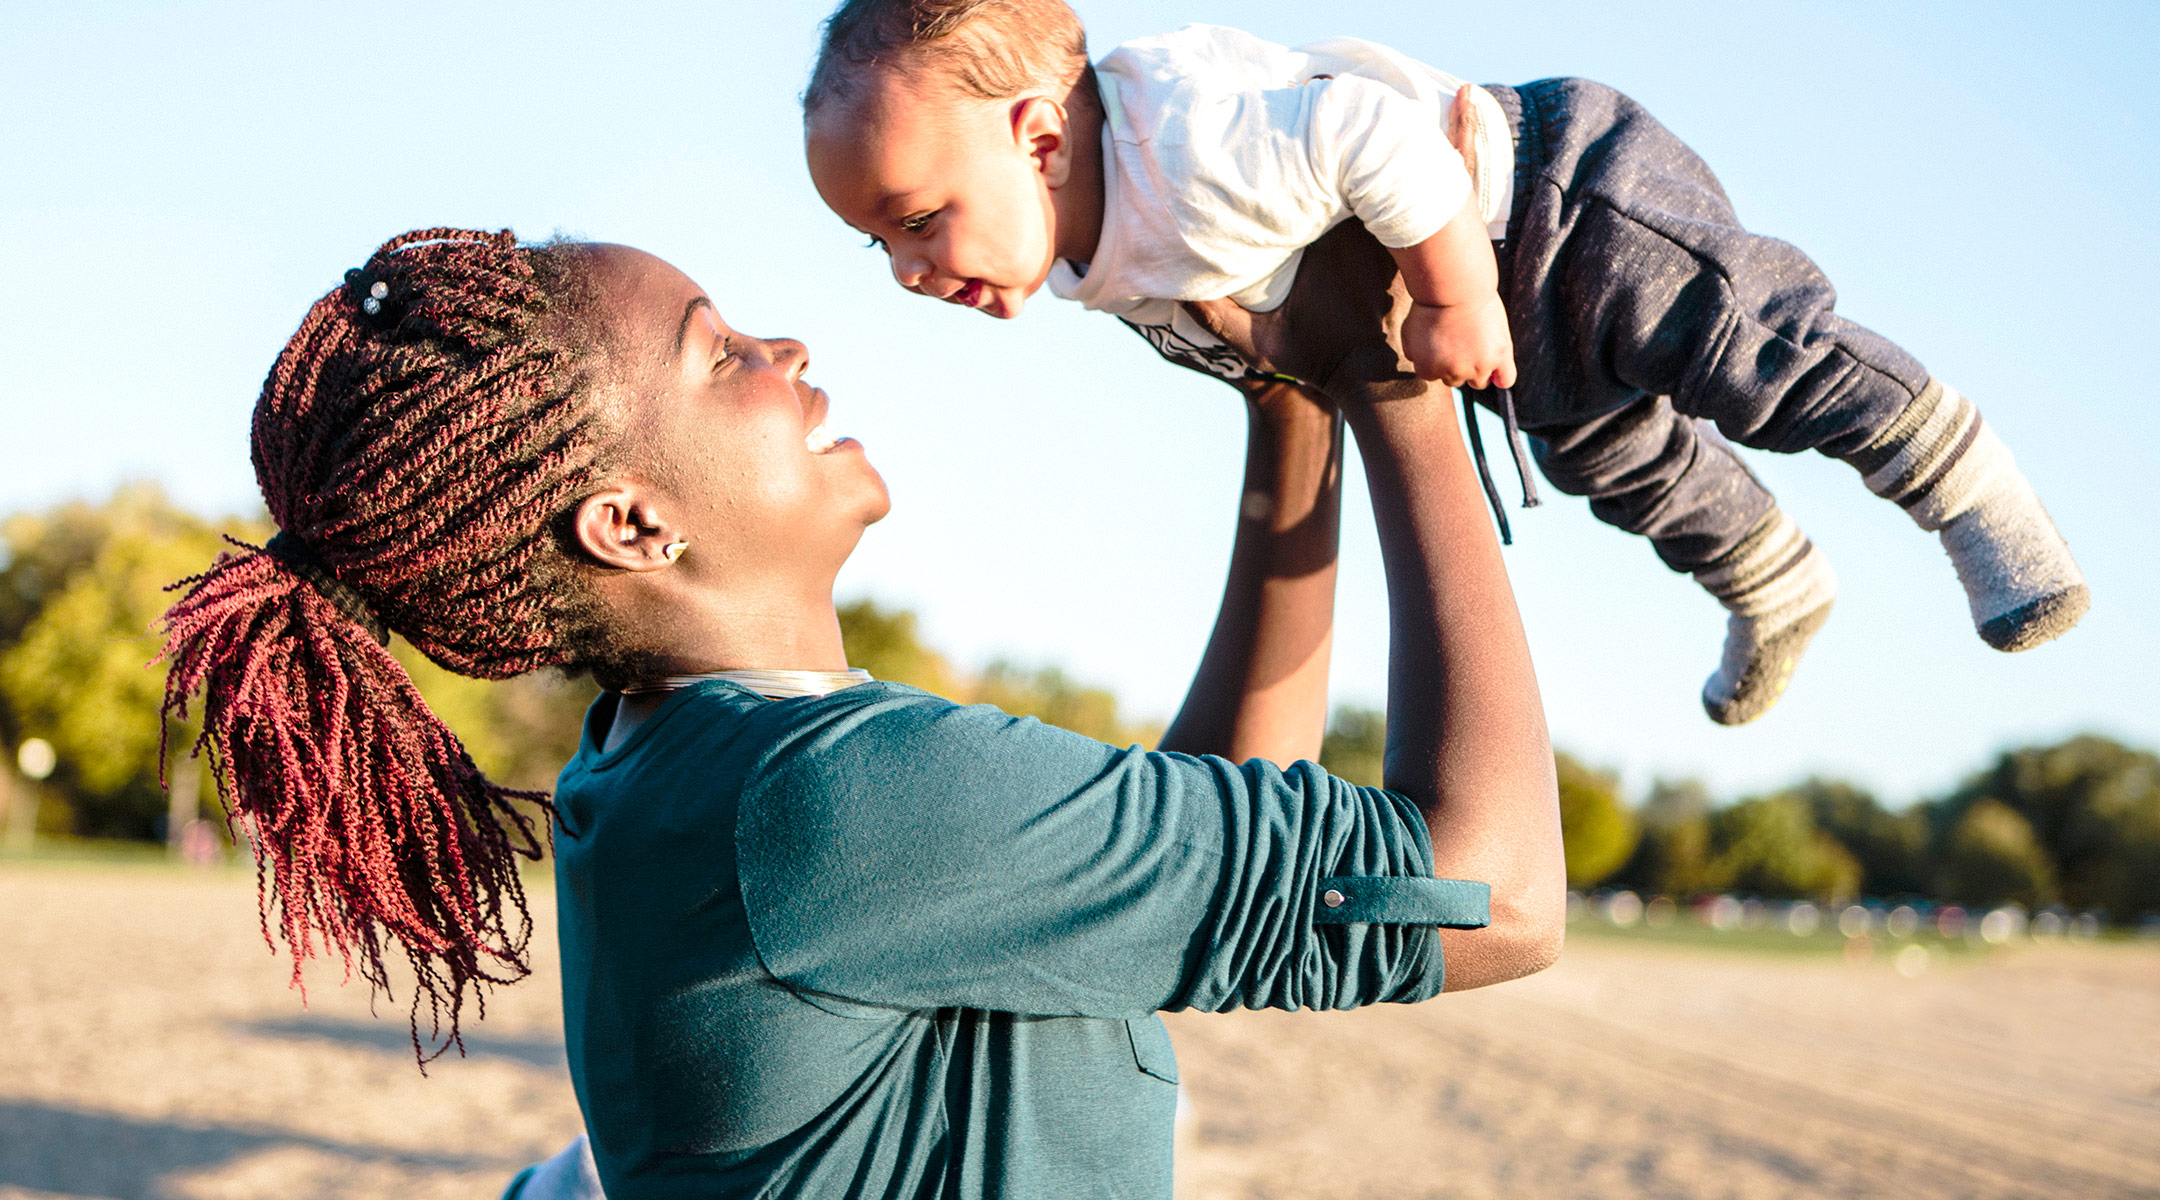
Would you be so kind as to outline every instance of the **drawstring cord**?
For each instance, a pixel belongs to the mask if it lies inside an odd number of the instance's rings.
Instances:
[[[1464,421],[1480,481],[1496,520],[1503,545],[1512,545],[1512,530],[1485,455],[1472,392],[1484,390],[1464,387],[1460,391],[1464,412]],[[1499,388],[1498,392],[1505,433],[1523,494],[1521,508],[1534,508],[1542,505],[1532,477],[1526,442],[1519,425],[1511,388]],[[1276,382],[1305,387],[1296,377],[1273,372],[1258,372],[1259,377]]]
[[[1503,545],[1512,545],[1512,531],[1484,452],[1473,393],[1482,389],[1460,388],[1464,412],[1464,420],[1471,448],[1482,486],[1495,517]],[[1535,508],[1541,504],[1531,477],[1528,453],[1518,421],[1511,388],[1500,388],[1498,392],[1505,433],[1523,493],[1522,508]]]

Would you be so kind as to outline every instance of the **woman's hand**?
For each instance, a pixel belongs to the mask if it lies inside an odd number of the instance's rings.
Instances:
[[[1355,222],[1344,222],[1307,248],[1285,304],[1269,313],[1254,314],[1226,299],[1187,303],[1186,309],[1204,326],[1263,371],[1291,376],[1317,387],[1338,402],[1395,398],[1421,394],[1426,389],[1396,348],[1399,331],[1411,305],[1392,255]]]

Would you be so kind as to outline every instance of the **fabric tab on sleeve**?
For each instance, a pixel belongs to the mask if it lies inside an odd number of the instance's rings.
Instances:
[[[1414,877],[1340,876],[1321,879],[1321,901],[1314,911],[1314,924],[1353,924],[1366,923],[1434,925],[1451,928],[1482,928],[1489,924],[1490,884],[1475,881]]]

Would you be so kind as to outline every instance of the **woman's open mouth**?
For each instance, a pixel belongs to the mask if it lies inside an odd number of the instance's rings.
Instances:
[[[806,450],[812,454],[824,454],[851,440],[829,432],[827,417],[830,405],[829,397],[821,388],[810,388],[808,416],[812,418],[812,425],[807,431],[804,439]]]

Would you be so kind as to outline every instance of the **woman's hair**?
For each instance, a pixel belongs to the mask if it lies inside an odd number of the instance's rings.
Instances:
[[[272,367],[253,414],[252,457],[265,503],[281,531],[268,546],[223,553],[166,613],[166,713],[185,717],[191,695],[203,693],[203,734],[229,809],[253,833],[265,940],[274,907],[299,986],[304,960],[332,948],[374,988],[389,989],[384,954],[401,949],[418,978],[410,1017],[417,1054],[421,997],[430,1005],[431,1059],[455,1043],[466,994],[524,977],[531,925],[515,861],[541,855],[535,821],[516,801],[550,812],[545,794],[512,791],[486,780],[453,733],[429,710],[386,644],[392,630],[437,663],[464,675],[497,680],[548,666],[589,667],[607,641],[560,531],[600,471],[601,428],[585,401],[587,352],[575,315],[586,284],[574,247],[520,247],[511,233],[434,228],[395,237],[313,306]]]
[[[942,75],[966,95],[993,100],[1010,98],[1039,87],[1062,98],[1073,91],[1093,104],[1095,83],[1081,20],[1063,0],[845,0],[826,22],[819,53],[802,100],[807,117],[832,100],[849,101],[860,95],[868,69],[888,66]]]

